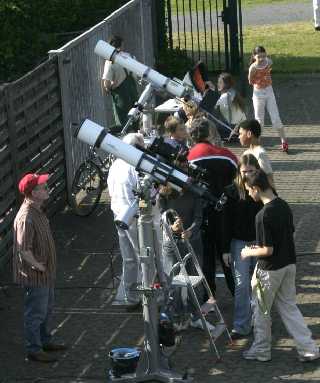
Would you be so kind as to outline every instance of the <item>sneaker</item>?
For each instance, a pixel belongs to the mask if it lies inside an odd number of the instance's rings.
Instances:
[[[320,26],[316,26],[315,29],[315,31],[320,31]]]
[[[242,355],[244,359],[249,360],[256,360],[262,362],[266,362],[271,360],[271,358],[270,354],[266,354],[261,352],[257,352],[251,349],[244,351]]]
[[[307,352],[304,354],[299,355],[299,361],[304,362],[310,362],[316,360],[320,358],[320,354],[319,351],[317,352]]]
[[[40,351],[28,353],[26,357],[26,361],[33,361],[43,363],[53,363],[57,361],[57,357],[53,357],[42,350],[40,350]]]
[[[243,334],[239,333],[234,329],[233,328],[230,334],[232,340],[236,340],[245,338],[249,336],[249,334]]]
[[[282,151],[288,153],[288,148],[289,150],[288,143],[288,142],[282,142]]]
[[[69,348],[68,347],[65,343],[52,343],[54,342],[43,345],[43,351],[47,352],[56,351],[65,351]]]
[[[204,330],[202,322],[200,318],[199,319],[192,321],[191,321],[190,325],[191,327],[200,329]],[[205,321],[208,329],[211,333],[212,332],[215,330],[215,326],[214,326],[207,321]]]

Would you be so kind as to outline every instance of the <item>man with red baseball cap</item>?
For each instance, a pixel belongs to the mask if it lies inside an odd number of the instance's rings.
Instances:
[[[49,174],[41,174],[29,173],[24,176],[20,181],[18,186],[19,188],[20,193],[26,196],[30,195],[34,188],[39,185],[46,184],[49,178]]]
[[[28,173],[21,179],[18,186],[20,193],[24,195],[24,200],[15,218],[14,223],[13,266],[13,274],[14,282],[24,288],[24,318],[25,340],[27,359],[44,363],[55,362],[56,358],[49,355],[49,351],[66,350],[65,344],[57,344],[52,342],[49,327],[54,300],[54,288],[56,273],[56,254],[54,242],[48,220],[42,209],[42,205],[49,197],[49,191],[47,185],[49,174],[42,174]]]

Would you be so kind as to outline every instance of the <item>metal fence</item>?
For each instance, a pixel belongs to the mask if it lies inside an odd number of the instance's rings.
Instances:
[[[65,159],[63,131],[60,88],[57,59],[55,58],[44,63],[22,78],[4,86],[0,90],[0,221],[0,265],[5,262],[12,252],[12,224],[21,200],[17,187],[18,181],[26,172],[48,172],[52,175],[49,184],[52,190],[50,202],[47,208],[49,216],[66,204],[65,168]]]
[[[140,61],[152,67],[154,63],[152,13],[152,0],[132,0],[112,14],[100,23],[56,51],[50,51],[50,56],[57,56],[58,60],[61,82],[63,117],[66,153],[68,190],[70,191],[72,180],[76,169],[86,156],[89,148],[74,138],[74,124],[80,123],[84,118],[88,118],[106,127],[113,123],[113,115],[111,109],[111,100],[105,95],[101,85],[101,80],[104,62],[101,58],[94,54],[94,48],[99,39],[106,40],[113,34],[117,34],[123,37],[124,47]]]
[[[241,68],[243,55],[242,42],[242,23],[241,0],[166,0],[166,10],[169,42],[170,49],[178,48],[183,51],[195,62],[199,60],[203,61],[211,71],[231,71],[235,73],[239,73]]]

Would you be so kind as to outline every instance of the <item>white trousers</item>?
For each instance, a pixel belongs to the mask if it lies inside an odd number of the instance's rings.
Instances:
[[[320,25],[320,0],[313,0],[313,4],[314,18],[315,27],[319,27]]]
[[[140,301],[140,294],[136,291],[137,284],[141,283],[141,271],[139,261],[139,250],[138,239],[137,222],[136,218],[127,231],[117,227],[119,239],[119,243],[122,260],[122,274],[120,283],[116,295],[115,300],[123,302],[129,301],[131,303],[136,303]]]
[[[296,290],[295,286],[296,266],[292,264],[275,271],[271,271],[257,270],[256,266],[252,280],[252,288],[254,311],[253,320],[254,318],[254,341],[252,347],[254,352],[263,353],[269,357],[271,353],[271,318],[270,314],[272,306],[274,304],[288,332],[294,339],[299,355],[303,355],[308,352],[318,352],[318,347],[313,339],[310,331],[305,323],[302,315],[296,304]],[[261,297],[258,286],[258,279],[263,292]]]
[[[272,126],[278,130],[281,138],[285,139],[284,131],[282,122],[280,118],[279,112],[274,93],[272,86],[267,87],[262,89],[254,89],[253,92],[253,97],[252,97],[254,109],[255,119],[259,121],[262,130],[264,126],[265,115],[265,111],[267,108],[272,124]]]

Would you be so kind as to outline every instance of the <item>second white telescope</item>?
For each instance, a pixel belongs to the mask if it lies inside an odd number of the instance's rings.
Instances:
[[[172,95],[180,98],[188,94],[188,88],[177,82],[163,75],[151,68],[139,62],[126,53],[117,50],[116,48],[102,40],[100,40],[96,45],[94,52],[99,56],[105,59],[113,62],[118,64],[129,71],[133,73],[137,76],[144,79],[152,84],[156,88],[165,90]]]

